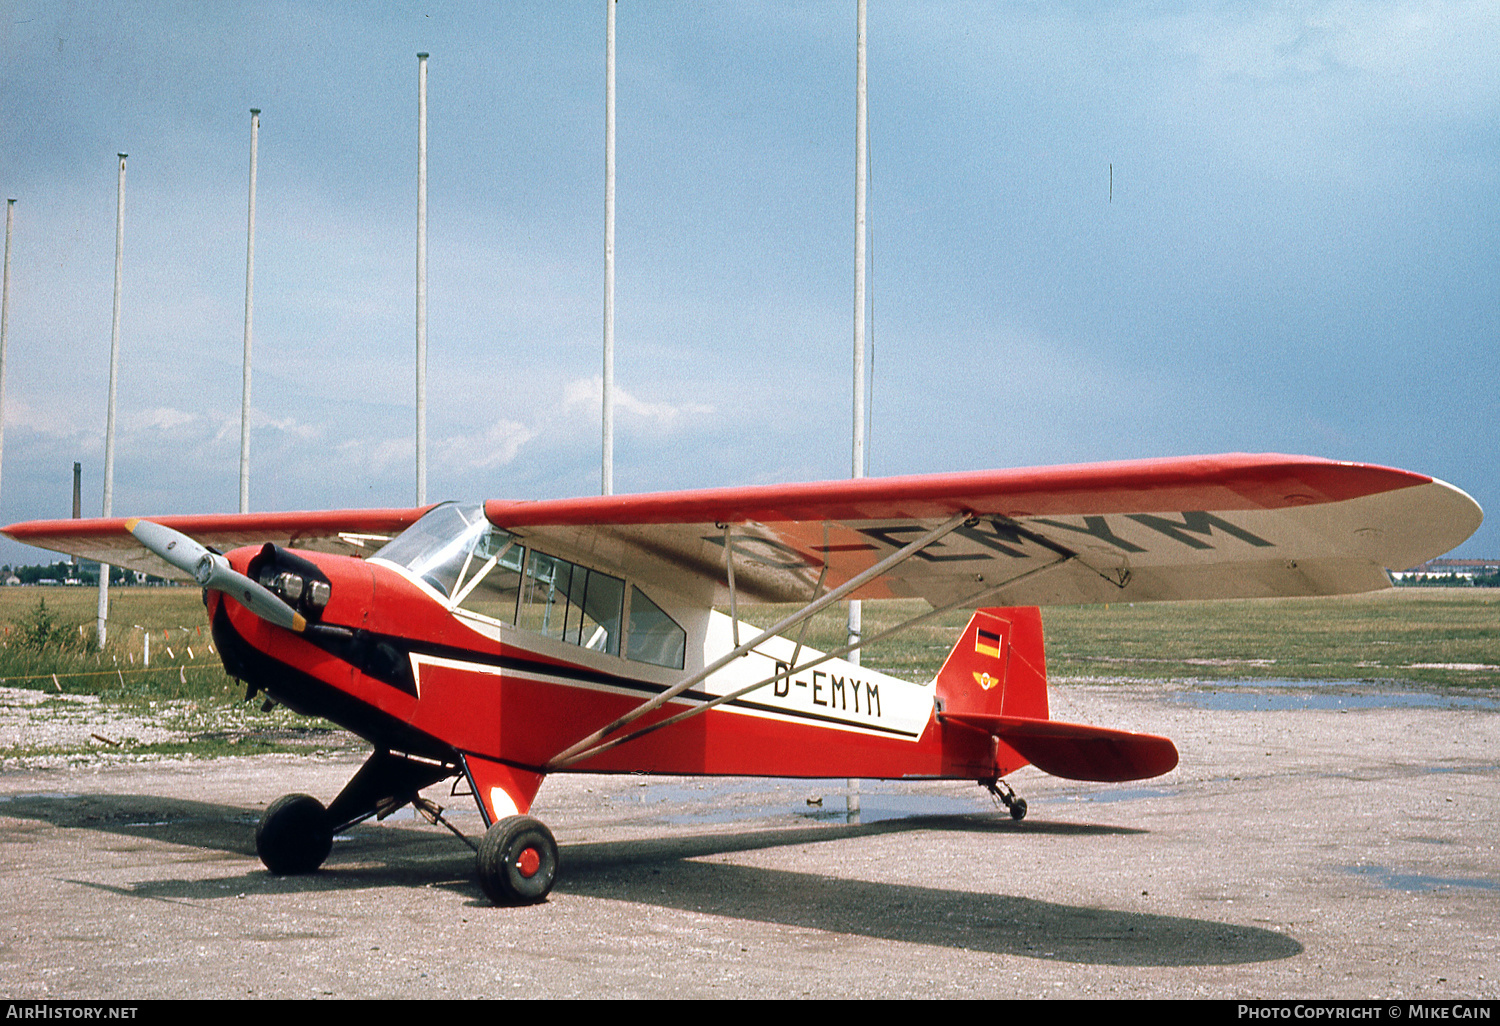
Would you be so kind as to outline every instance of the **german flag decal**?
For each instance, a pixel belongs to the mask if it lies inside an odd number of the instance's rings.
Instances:
[[[1001,655],[1002,636],[997,632],[978,627],[976,633],[975,653],[989,656],[998,659]]]

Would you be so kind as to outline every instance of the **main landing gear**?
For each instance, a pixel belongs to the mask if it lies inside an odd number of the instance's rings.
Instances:
[[[555,881],[558,867],[558,849],[553,836],[544,824],[531,817],[518,815],[500,819],[489,828],[478,849],[477,862],[479,880],[486,895],[498,905],[523,905],[539,903],[547,897]]]
[[[382,819],[409,803],[430,821],[441,822],[473,847],[472,843],[441,817],[441,810],[416,793],[423,788],[454,775],[455,766],[377,750],[327,809],[317,799],[305,794],[289,794],[277,800],[265,811],[256,832],[256,853],[272,875],[305,875],[316,871],[330,854],[334,834],[373,815]],[[559,863],[557,843],[546,826],[534,818],[518,815],[501,819],[490,827],[477,848],[477,877],[486,895],[498,905],[528,905],[544,901],[555,883]]]
[[[1009,811],[1011,818],[1016,821],[1023,820],[1027,813],[1027,804],[1025,799],[1018,797],[1010,786],[1004,781],[997,778],[982,780],[978,782],[988,790],[998,803],[1003,804]]]
[[[303,875],[317,871],[330,852],[334,834],[373,815],[382,819],[409,803],[431,817],[437,809],[418,795],[419,790],[456,774],[456,767],[445,763],[376,750],[326,810],[316,798],[303,794],[290,794],[276,800],[265,812],[256,831],[256,853],[273,875]]]
[[[316,871],[331,851],[333,832],[325,809],[317,799],[305,794],[289,794],[272,803],[261,819],[256,834],[256,851],[262,862],[273,875],[302,875]]]

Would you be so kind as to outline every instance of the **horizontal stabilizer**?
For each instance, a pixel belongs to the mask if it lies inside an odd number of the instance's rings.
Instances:
[[[1169,772],[1178,764],[1178,753],[1173,742],[1165,737],[1055,721],[979,714],[944,714],[942,719],[987,731],[996,736],[1039,769],[1052,775],[1068,779],[1104,782],[1118,782],[1150,778]]]

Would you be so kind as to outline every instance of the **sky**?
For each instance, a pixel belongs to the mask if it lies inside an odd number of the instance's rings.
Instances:
[[[869,65],[872,389],[868,472],[874,476],[1240,451],[1303,454],[1401,467],[1447,480],[1499,511],[1500,311],[1500,6],[1490,2],[957,3],[870,0]],[[428,499],[547,498],[599,493],[604,206],[605,3],[149,3],[10,0],[0,15],[0,194],[14,199],[0,522],[70,515],[72,463],[82,462],[85,516],[101,512],[119,153],[128,153],[114,515],[234,511],[237,507],[251,107],[259,108],[250,504],[254,511],[414,505],[417,52],[429,56]],[[616,492],[831,479],[849,476],[854,316],[855,2],[621,2],[617,8]],[[1456,555],[1500,557],[1500,521],[1486,524]],[[6,541],[0,562],[48,558]]]

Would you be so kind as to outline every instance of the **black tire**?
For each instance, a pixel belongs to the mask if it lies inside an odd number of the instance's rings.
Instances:
[[[555,840],[546,826],[539,821],[527,816],[512,816],[498,821],[488,829],[479,847],[477,861],[479,881],[486,895],[498,905],[526,905],[544,901],[555,883],[558,866],[558,852]]]
[[[1024,819],[1027,813],[1027,804],[1025,799],[1017,798],[1012,803],[1010,807],[1010,814],[1013,820],[1020,821]]]
[[[332,831],[324,807],[313,797],[303,794],[290,794],[279,799],[270,806],[262,818],[256,832],[256,851],[263,863],[273,875],[299,875],[311,873],[318,869],[331,851]]]

